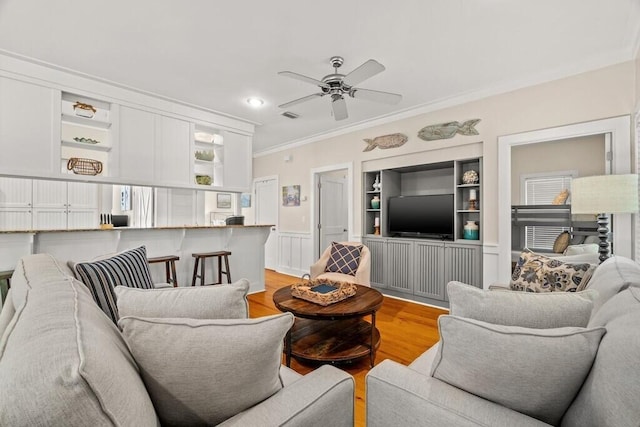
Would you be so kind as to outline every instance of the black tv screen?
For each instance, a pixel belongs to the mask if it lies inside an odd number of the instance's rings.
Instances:
[[[454,194],[445,194],[442,195],[402,196],[389,198],[388,205],[388,225],[390,234],[399,236],[432,238],[452,240],[454,232]]]

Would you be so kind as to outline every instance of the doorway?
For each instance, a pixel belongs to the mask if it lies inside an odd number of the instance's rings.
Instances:
[[[610,170],[605,173],[622,174],[631,173],[631,166],[630,155],[631,151],[630,128],[631,124],[629,115],[615,118],[594,121],[505,136],[498,138],[498,245],[497,262],[495,266],[486,264],[489,257],[485,257],[484,272],[494,272],[498,283],[509,283],[511,267],[511,187],[516,184],[511,182],[511,152],[513,147],[544,142],[550,142],[591,135],[604,135],[607,146],[611,146]],[[613,245],[613,252],[633,259],[634,246],[631,214],[618,214],[613,217],[613,228],[617,230]]]
[[[278,192],[278,176],[272,176],[254,179],[255,197],[255,224],[272,224],[269,236],[265,244],[265,268],[275,270],[278,262],[278,203],[279,199]]]
[[[311,225],[313,238],[313,259],[318,259],[324,250],[329,246],[332,241],[350,241],[352,236],[350,232],[353,221],[353,214],[352,165],[349,163],[312,170],[312,195],[313,204]]]

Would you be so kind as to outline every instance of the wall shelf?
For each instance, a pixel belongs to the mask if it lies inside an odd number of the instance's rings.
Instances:
[[[61,143],[64,146],[96,151],[103,151],[107,152],[111,150],[112,147],[101,143],[95,144],[82,143],[74,141],[62,140]]]
[[[68,123],[95,128],[108,129],[112,126],[110,122],[105,122],[100,120],[71,115],[66,114],[62,114],[61,117],[63,123]]]

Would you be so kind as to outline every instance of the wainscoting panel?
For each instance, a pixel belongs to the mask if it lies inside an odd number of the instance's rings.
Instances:
[[[312,236],[308,233],[286,232],[280,231],[278,238],[278,250],[279,254],[277,271],[289,275],[300,277],[304,274],[308,274],[310,266],[316,261],[312,256]]]

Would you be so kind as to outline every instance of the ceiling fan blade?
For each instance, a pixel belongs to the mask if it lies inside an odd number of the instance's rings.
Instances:
[[[288,71],[282,71],[277,74],[288,77],[305,82],[313,84],[319,86],[323,88],[329,88],[329,85],[319,80],[309,77],[296,73]]]
[[[344,84],[348,86],[352,86],[356,85],[365,80],[370,78],[379,73],[385,70],[384,66],[378,62],[372,59],[370,59],[355,69],[345,76],[343,80]]]
[[[393,93],[372,90],[364,89],[354,88],[350,91],[349,95],[354,98],[361,99],[390,104],[396,104],[402,100],[402,95]]]
[[[292,106],[315,98],[324,96],[326,94],[322,93],[318,93],[310,95],[282,104],[277,107],[281,108],[288,108]]]
[[[332,107],[334,119],[337,121],[342,120],[348,118],[347,107],[345,99],[341,96],[335,96],[332,101]]]

